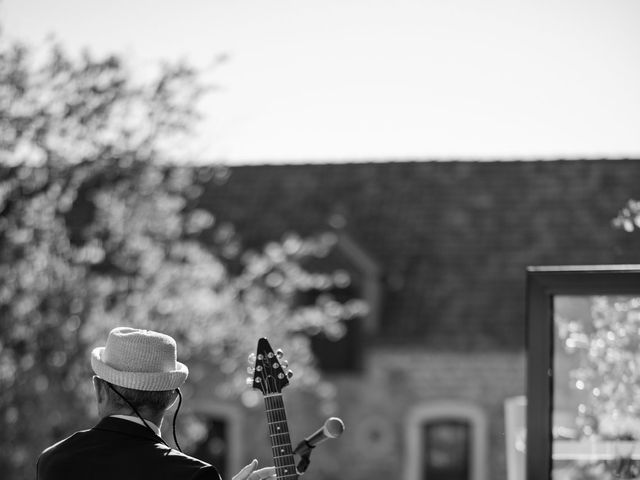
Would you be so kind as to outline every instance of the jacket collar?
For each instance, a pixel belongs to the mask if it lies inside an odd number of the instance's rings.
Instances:
[[[103,417],[97,425],[93,427],[93,430],[97,430],[110,431],[127,435],[144,438],[152,441],[166,444],[163,439],[150,429],[143,425],[138,424],[124,419],[112,417]]]
[[[143,426],[148,425],[155,433],[157,435],[161,436],[161,429],[154,423],[149,420],[145,420],[143,421],[140,417],[131,415],[111,415],[111,417],[124,419]]]

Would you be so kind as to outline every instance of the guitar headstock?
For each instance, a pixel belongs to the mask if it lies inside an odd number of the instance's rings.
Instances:
[[[249,356],[249,362],[248,373],[254,375],[246,380],[253,388],[261,390],[263,395],[278,394],[289,384],[289,380],[293,374],[291,370],[285,371],[288,366],[288,362],[283,359],[284,354],[279,348],[275,353],[266,338],[260,338],[258,342],[256,353]]]

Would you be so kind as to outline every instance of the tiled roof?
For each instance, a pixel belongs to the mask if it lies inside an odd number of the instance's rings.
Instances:
[[[612,219],[629,198],[640,198],[640,160],[564,160],[519,162],[415,162],[231,167],[231,176],[225,185],[210,184],[201,200],[220,220],[232,221],[248,246],[258,246],[292,231],[305,235],[328,230],[331,216],[339,213],[346,221],[345,231],[381,266],[384,296],[378,340],[457,349],[503,348],[516,350],[524,347],[524,311],[525,268],[530,265],[552,265],[640,263],[640,234],[628,234],[610,227]]]

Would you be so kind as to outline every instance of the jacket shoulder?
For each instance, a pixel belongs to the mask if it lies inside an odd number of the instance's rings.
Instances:
[[[119,478],[121,480],[161,477],[194,480],[220,480],[219,474],[215,467],[206,462],[173,449],[163,443],[160,438],[147,438],[144,429],[137,435],[124,434],[120,431],[104,430],[95,428],[78,432],[49,447],[42,452],[37,462],[38,480],[46,480],[63,478],[73,480],[84,477],[87,468],[98,468],[94,478],[105,479]]]
[[[74,443],[89,432],[88,430],[84,430],[75,433],[64,439],[46,448],[39,456],[37,462],[37,466],[38,478],[40,478],[40,473],[48,469],[55,458],[60,457],[55,453],[65,450],[67,446]]]
[[[66,444],[74,442],[77,438],[87,434],[90,430],[83,430],[74,433],[67,437],[48,447],[42,451],[41,456],[46,454],[48,455],[52,452],[58,449],[63,448]]]

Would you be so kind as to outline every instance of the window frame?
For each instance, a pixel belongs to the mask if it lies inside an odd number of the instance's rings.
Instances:
[[[406,417],[406,452],[404,480],[421,480],[423,473],[423,463],[424,439],[422,435],[424,425],[441,420],[459,419],[468,422],[470,427],[469,464],[469,480],[486,480],[488,452],[488,424],[485,412],[477,405],[456,400],[445,400],[441,401],[426,403],[413,408]]]
[[[617,295],[638,294],[640,290],[640,265],[599,265],[595,266],[533,266],[527,268],[526,291],[527,406],[526,419],[527,428],[526,467],[527,478],[536,479],[550,479],[552,466],[553,369],[554,321],[553,303],[555,295]]]

